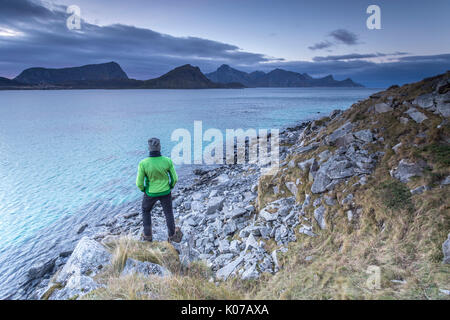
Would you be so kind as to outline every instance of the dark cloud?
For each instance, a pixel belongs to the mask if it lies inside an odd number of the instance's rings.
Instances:
[[[45,7],[29,0],[1,0],[0,21],[0,32],[3,27],[21,33],[18,37],[0,37],[0,58],[2,69],[6,76],[14,75],[24,68],[38,65],[45,67],[59,67],[101,62],[113,60],[119,62],[130,76],[143,79],[157,76],[180,64],[189,63],[205,67],[212,64],[223,63],[238,65],[244,65],[272,61],[273,59],[261,54],[241,51],[237,46],[216,41],[194,37],[175,37],[153,31],[153,30],[118,24],[107,26],[99,26],[82,21],[81,30],[77,31],[68,30],[66,26],[66,20],[69,16],[62,6]],[[284,59],[274,59],[280,62]]]
[[[333,46],[334,44],[328,41],[324,41],[317,43],[312,46],[307,47],[311,50],[316,50],[328,48]]]
[[[329,35],[338,42],[341,43],[348,45],[355,45],[359,43],[358,40],[358,36],[355,34],[347,30],[343,29],[339,29],[332,31]]]
[[[408,54],[405,52],[397,52],[392,54],[380,53],[360,54],[356,53],[343,55],[335,55],[321,56],[317,56],[313,58],[313,61],[319,62],[324,61],[332,61],[349,60],[364,59],[380,57],[397,56],[404,55]]]
[[[329,33],[328,36],[332,38],[333,41],[329,41],[327,40],[319,42],[313,45],[308,47],[311,50],[317,50],[329,48],[335,46],[339,44],[342,44],[352,46],[360,43],[359,41],[359,37],[354,33],[344,29],[338,29]]]

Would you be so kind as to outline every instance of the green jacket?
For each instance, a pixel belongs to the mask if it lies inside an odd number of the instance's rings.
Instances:
[[[178,180],[178,177],[171,159],[163,156],[159,156],[155,157],[149,157],[139,162],[138,172],[136,182],[137,187],[151,197],[163,196],[169,194]]]

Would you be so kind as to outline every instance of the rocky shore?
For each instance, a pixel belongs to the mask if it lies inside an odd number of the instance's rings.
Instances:
[[[379,209],[362,200],[371,192],[392,186],[409,192],[400,193],[399,204],[386,202],[385,211],[394,210],[396,206],[405,207],[428,194],[447,192],[450,184],[449,150],[450,82],[448,73],[403,87],[394,86],[354,105],[346,111],[336,110],[329,115],[318,120],[300,123],[296,126],[283,130],[280,135],[280,168],[275,175],[261,176],[260,167],[254,164],[225,165],[210,169],[195,169],[196,178],[191,185],[180,187],[172,193],[175,217],[185,236],[180,244],[173,244],[178,253],[182,265],[186,266],[195,261],[203,260],[213,273],[211,280],[216,283],[235,277],[245,280],[259,279],[263,274],[274,275],[284,268],[280,260],[294,254],[290,244],[310,240],[324,242],[331,234],[361,231],[369,216]],[[40,264],[29,270],[29,278],[41,281],[30,299],[77,299],[103,286],[95,277],[112,261],[108,245],[126,234],[138,241],[142,230],[141,217],[137,205],[136,210],[113,217],[99,225],[79,241],[73,252],[62,252],[57,259]],[[147,276],[171,277],[171,272],[163,266],[150,262],[128,258],[124,265],[123,274],[137,273]],[[154,241],[166,241],[167,233],[161,208],[158,204],[152,212]],[[439,228],[440,235],[449,233],[449,205],[447,197],[445,207],[437,213],[444,222]],[[440,262],[450,263],[450,239],[440,237]],[[387,219],[376,219],[377,229],[386,230]],[[303,257],[305,263],[315,259],[313,255]],[[83,235],[87,226],[80,226],[78,232]],[[378,180],[389,181],[381,186]],[[444,291],[450,289],[443,283]]]

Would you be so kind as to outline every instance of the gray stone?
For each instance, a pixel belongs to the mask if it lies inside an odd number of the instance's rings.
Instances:
[[[356,132],[353,133],[354,136],[358,139],[367,143],[372,142],[373,140],[373,135],[370,129],[366,129],[368,130],[363,130]]]
[[[254,237],[253,234],[250,234],[247,239],[246,242],[245,246],[245,250],[243,251],[247,251],[249,248],[253,248],[258,249],[259,247],[258,243]]]
[[[434,101],[432,92],[427,94],[424,94],[420,96],[418,96],[414,101],[413,99],[413,104],[425,109],[429,109],[434,107]]]
[[[247,210],[244,208],[240,207],[236,206],[238,207],[233,208],[233,210],[229,212],[227,212],[226,216],[232,219],[236,219],[242,216],[247,213]]]
[[[263,219],[268,222],[272,221],[277,220],[278,216],[278,213],[271,213],[265,210],[265,208],[259,211],[259,217]]]
[[[450,175],[446,177],[441,183],[441,185],[449,185],[450,183]]]
[[[218,248],[220,253],[226,253],[230,251],[230,244],[228,240],[224,239],[223,240],[219,240],[219,244]]]
[[[422,170],[423,172],[422,167],[417,164],[413,163],[409,163],[406,159],[402,159],[399,163],[397,167],[391,170],[390,171],[391,176],[399,180],[404,183],[409,182],[412,177],[417,176],[421,176],[423,175]]]
[[[352,210],[348,210],[347,213],[347,217],[349,222],[352,221],[353,217],[353,212]]]
[[[405,124],[407,124],[409,121],[409,119],[405,117],[400,117],[399,119],[400,123]]]
[[[324,161],[328,160],[328,159],[332,154],[329,150],[325,150],[318,155],[318,156],[320,160],[320,162],[324,162]]]
[[[226,236],[231,235],[237,230],[237,227],[235,222],[234,221],[230,221],[224,225],[223,232]]]
[[[299,163],[297,164],[299,168],[303,171],[309,170],[312,171],[316,171],[318,168],[318,164],[315,158],[311,158],[307,160]]]
[[[326,229],[326,227],[325,214],[326,210],[324,206],[320,206],[320,207],[314,210],[314,217],[321,229]]]
[[[242,273],[241,277],[243,280],[256,279],[259,277],[259,273],[257,269],[256,268],[256,264],[253,265]]]
[[[77,244],[73,252],[66,263],[63,268],[59,273],[56,279],[56,282],[63,283],[67,281],[72,275],[86,275],[93,276],[103,269],[103,267],[110,263],[111,255],[100,243],[87,237],[83,237]]]
[[[203,210],[204,208],[204,206],[202,202],[200,201],[195,200],[191,202],[191,210],[194,211],[199,212]]]
[[[402,142],[399,143],[392,147],[392,148],[396,154],[397,152],[398,154],[398,149],[402,146]]]
[[[52,271],[54,269],[55,265],[56,258],[54,258],[43,262],[39,262],[34,264],[28,271],[28,278],[33,280],[41,278]]]
[[[332,133],[325,138],[326,143],[329,145],[334,145],[337,140],[343,137],[349,133],[353,128],[353,124],[350,122],[346,122],[346,123],[337,129]]]
[[[324,170],[322,172],[319,168],[319,171],[315,174],[314,179],[314,181],[311,187],[311,192],[316,194],[319,193],[325,192],[327,189],[327,187],[332,181],[328,176]]]
[[[155,275],[163,277],[170,275],[170,272],[165,268],[157,264],[146,261],[146,262],[139,261],[129,258],[128,258],[126,262],[125,266],[120,275],[136,274],[140,274],[146,276]]]
[[[295,196],[297,195],[298,189],[295,183],[293,182],[286,182],[285,184],[287,189]]]
[[[409,115],[414,121],[418,123],[422,123],[425,120],[429,118],[422,113],[418,111],[418,110],[414,108],[409,108],[405,113]]]
[[[216,272],[216,277],[223,280],[226,280],[237,267],[243,262],[244,259],[241,255],[234,260],[223,267]]]
[[[385,103],[379,103],[374,106],[375,113],[383,113],[393,111],[393,108],[389,105]]]
[[[342,201],[341,200],[342,205],[349,204],[352,202],[353,198],[354,197],[352,193],[348,194],[347,197],[346,195]]]
[[[445,264],[450,264],[450,234],[448,234],[448,237],[446,241],[442,244],[442,248],[444,257],[443,262]]]
[[[305,234],[312,237],[317,236],[317,235],[312,232],[312,228],[311,226],[303,225],[299,228],[299,233]]]
[[[450,91],[449,91],[444,94],[441,95],[437,95],[435,99],[436,105],[436,109],[437,113],[439,113],[444,117],[450,117]]]
[[[416,195],[421,194],[426,191],[432,189],[428,186],[423,185],[425,186],[420,186],[414,189],[410,190],[411,194]]]
[[[206,214],[212,214],[216,212],[216,211],[220,211],[222,209],[224,201],[225,200],[224,197],[213,197],[209,199],[206,211]]]

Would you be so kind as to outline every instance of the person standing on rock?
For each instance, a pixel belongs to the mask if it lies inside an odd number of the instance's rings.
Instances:
[[[149,157],[139,162],[138,172],[136,182],[137,187],[144,193],[142,203],[142,211],[144,230],[142,237],[145,241],[152,241],[151,211],[156,202],[160,201],[165,215],[168,231],[168,241],[180,242],[183,235],[179,227],[175,227],[174,215],[173,215],[171,191],[179,180],[171,159],[161,155],[160,139],[156,138],[152,138],[148,140],[149,152]]]

